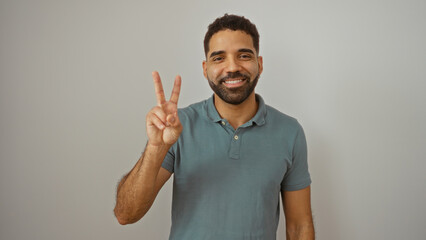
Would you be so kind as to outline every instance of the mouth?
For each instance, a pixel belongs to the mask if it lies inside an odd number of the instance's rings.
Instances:
[[[230,88],[234,88],[242,86],[246,81],[246,79],[244,78],[240,79],[228,79],[225,81],[223,81],[223,83],[226,87]]]

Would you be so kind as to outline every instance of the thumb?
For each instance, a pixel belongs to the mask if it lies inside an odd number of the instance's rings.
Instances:
[[[179,125],[180,123],[179,118],[177,112],[176,112],[172,114],[169,114],[167,117],[167,121],[171,126],[175,127]]]

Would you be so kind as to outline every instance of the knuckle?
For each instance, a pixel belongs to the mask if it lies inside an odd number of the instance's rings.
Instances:
[[[152,121],[152,120],[153,116],[152,118],[153,115],[150,111],[146,116],[146,121]]]
[[[162,110],[163,111],[161,107],[157,106],[156,106],[152,108],[150,112],[152,114],[156,115],[161,114]]]

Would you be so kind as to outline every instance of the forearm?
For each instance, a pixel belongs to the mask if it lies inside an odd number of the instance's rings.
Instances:
[[[286,233],[286,239],[289,240],[314,240],[315,238],[315,234],[314,227],[312,223],[307,224],[294,226],[287,226]]]
[[[143,154],[134,167],[121,181],[117,189],[117,197],[114,212],[119,222],[122,224],[134,223],[144,216],[151,206],[155,198],[155,185],[157,176],[163,160],[170,146],[166,145],[158,146],[153,146],[148,143]]]

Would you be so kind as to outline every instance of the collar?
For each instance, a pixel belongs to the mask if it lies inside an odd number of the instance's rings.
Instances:
[[[255,95],[256,100],[258,103],[258,110],[254,117],[246,123],[241,126],[250,126],[254,123],[259,126],[265,124],[266,108],[266,106],[263,99],[260,95],[256,94]],[[213,122],[220,122],[226,119],[221,118],[214,104],[214,93],[210,98],[205,101],[204,106],[204,110],[209,120]]]

